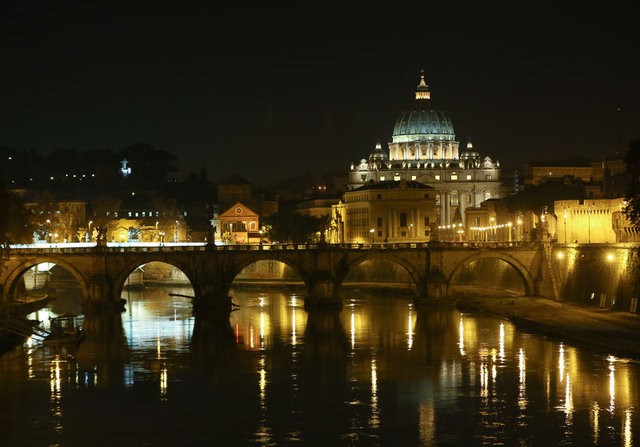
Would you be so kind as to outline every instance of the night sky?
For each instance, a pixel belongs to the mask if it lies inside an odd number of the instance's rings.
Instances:
[[[192,2],[57,2],[7,1],[0,6],[1,101],[0,144],[46,152],[58,147],[78,150],[119,149],[140,141],[177,155],[182,175],[205,168],[213,181],[236,173],[255,183],[266,183],[308,172],[314,175],[337,170],[345,172],[351,163],[366,157],[380,140],[386,149],[397,116],[411,105],[420,70],[424,69],[434,102],[450,116],[462,147],[470,138],[476,150],[511,168],[533,160],[553,160],[584,156],[595,160],[625,152],[629,139],[637,137],[640,121],[640,29],[631,1],[625,7],[609,1],[594,9],[577,2],[574,9],[560,9],[556,4],[512,2],[513,10],[478,1],[470,5],[454,2],[425,2],[384,6],[298,2],[293,6],[261,1],[260,6],[239,2],[210,2],[203,8]]]

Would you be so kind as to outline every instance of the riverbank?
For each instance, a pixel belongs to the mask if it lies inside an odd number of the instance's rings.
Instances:
[[[481,313],[507,319],[513,322],[519,329],[551,338],[562,339],[568,343],[593,348],[622,357],[640,358],[640,314],[613,310],[567,302],[561,302],[546,298],[502,295],[490,296],[485,291],[482,295],[471,291],[457,292],[453,298],[456,308],[463,313]]]

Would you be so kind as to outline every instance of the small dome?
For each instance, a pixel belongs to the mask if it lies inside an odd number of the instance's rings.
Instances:
[[[424,73],[422,70],[421,78],[416,90],[415,100],[411,109],[400,114],[395,124],[392,136],[393,142],[402,142],[420,140],[428,141],[431,140],[455,140],[455,134],[452,122],[446,113],[440,110],[435,109],[431,100],[429,88],[424,79]]]
[[[384,152],[382,148],[380,142],[378,142],[374,150],[369,156],[369,162],[382,161],[386,161],[388,160],[388,156],[385,151]]]
[[[480,157],[479,153],[474,150],[471,141],[468,141],[466,148],[466,150],[462,152],[460,158],[465,159],[476,159]]]

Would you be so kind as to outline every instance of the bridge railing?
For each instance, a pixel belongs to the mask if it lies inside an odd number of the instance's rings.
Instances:
[[[99,247],[94,243],[72,244],[45,244],[11,245],[9,250],[13,253],[27,254],[31,253],[38,254],[46,253],[73,254],[104,252],[157,252],[178,251],[183,252],[220,251],[224,252],[253,251],[326,250],[384,250],[440,248],[473,248],[477,249],[488,248],[535,248],[538,243],[529,241],[497,242],[447,242],[431,241],[432,242],[360,243],[340,244],[320,243],[295,244],[291,243],[218,245],[210,246],[205,243],[107,243],[107,247]]]

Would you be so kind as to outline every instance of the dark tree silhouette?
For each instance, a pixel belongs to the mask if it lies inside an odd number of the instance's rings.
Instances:
[[[293,211],[286,210],[273,214],[263,220],[268,229],[268,238],[272,241],[298,243],[319,242],[317,235],[325,230],[329,219],[324,217],[317,217],[299,214]]]
[[[625,156],[625,161],[628,172],[630,176],[630,181],[625,198],[627,203],[627,204],[623,211],[626,216],[634,226],[640,226],[640,139],[630,141],[628,150]]]

